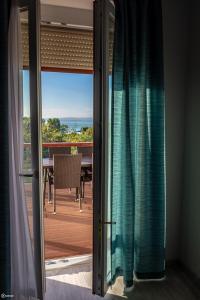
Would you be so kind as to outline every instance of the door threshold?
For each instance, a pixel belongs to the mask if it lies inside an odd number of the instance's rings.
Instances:
[[[48,271],[59,269],[63,269],[76,265],[83,264],[87,263],[87,264],[92,262],[92,256],[91,254],[87,254],[87,255],[76,256],[70,257],[64,257],[60,258],[52,259],[45,260],[45,270]]]

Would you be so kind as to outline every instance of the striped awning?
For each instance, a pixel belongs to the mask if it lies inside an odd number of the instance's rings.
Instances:
[[[80,70],[93,71],[93,31],[62,28],[53,27],[51,26],[41,25],[41,68],[59,68],[71,70]],[[28,53],[29,55],[28,32],[28,27],[26,23],[22,23],[22,36],[23,58],[23,64],[26,69],[29,64],[29,60]]]

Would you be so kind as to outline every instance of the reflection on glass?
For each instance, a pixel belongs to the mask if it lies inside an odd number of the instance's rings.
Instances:
[[[112,96],[112,76],[113,58],[113,54],[114,32],[114,19],[113,15],[110,15],[109,20],[109,55],[108,59],[109,63],[108,69],[109,67],[108,74],[108,107],[107,116],[108,120],[107,143],[107,174],[108,178],[107,189],[107,219],[111,221],[111,200],[110,196],[111,190],[110,191],[111,185],[110,181],[111,173],[111,122]],[[106,277],[108,283],[111,279],[111,226],[107,226],[107,264]]]
[[[20,19],[22,39],[22,59],[23,57],[22,63],[23,67],[22,76],[22,96],[23,108],[22,123],[24,151],[23,154],[23,174],[30,174],[32,169],[31,148],[31,137],[30,114],[30,91],[29,68],[29,45],[28,38],[29,40],[28,29],[28,11],[21,11],[20,14]],[[25,196],[28,212],[29,228],[30,226],[31,237],[33,237],[33,229],[32,206],[32,177],[22,177],[24,182]]]

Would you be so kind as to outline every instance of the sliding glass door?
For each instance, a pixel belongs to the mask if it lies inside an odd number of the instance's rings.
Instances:
[[[111,227],[115,226],[115,222],[111,222],[110,184],[111,150],[111,118],[112,72],[112,66],[115,11],[113,1],[105,0],[96,0],[94,4],[94,214],[93,247],[93,293],[103,296],[106,292],[111,278]]]
[[[34,264],[36,276],[37,294],[39,299],[43,299],[44,278],[43,267],[44,262],[43,245],[43,217],[42,188],[42,177],[41,152],[42,148],[41,135],[41,107],[40,84],[40,0],[20,0],[19,3],[21,27],[25,27],[27,31],[28,43],[29,46],[25,49],[22,49],[23,55],[23,61],[26,61],[26,69],[23,68],[23,73],[22,80],[24,81],[23,98],[23,124],[24,138],[23,173],[19,175],[22,176],[24,182],[30,229],[34,258]]]

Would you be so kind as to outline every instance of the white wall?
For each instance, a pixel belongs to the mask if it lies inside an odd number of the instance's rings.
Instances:
[[[183,162],[184,124],[184,104],[186,96],[186,84],[187,52],[187,44],[188,16],[187,1],[183,0],[163,0],[163,20],[164,42],[164,55],[165,77],[166,109],[166,149],[167,163],[166,167],[167,173],[167,237],[166,252],[167,260],[176,260],[179,256],[180,234],[180,218],[181,202],[183,194]]]
[[[186,104],[185,117],[185,153],[184,157],[185,161],[185,170],[184,191],[185,195],[183,199],[181,227],[182,234],[181,247],[180,249],[182,262],[193,272],[200,278],[200,0],[190,0],[190,27],[189,50],[189,56],[187,78],[188,91]]]
[[[166,102],[166,139],[167,161],[167,258],[169,260],[179,259],[186,267],[200,278],[200,0],[163,0],[164,46],[165,78]]]

